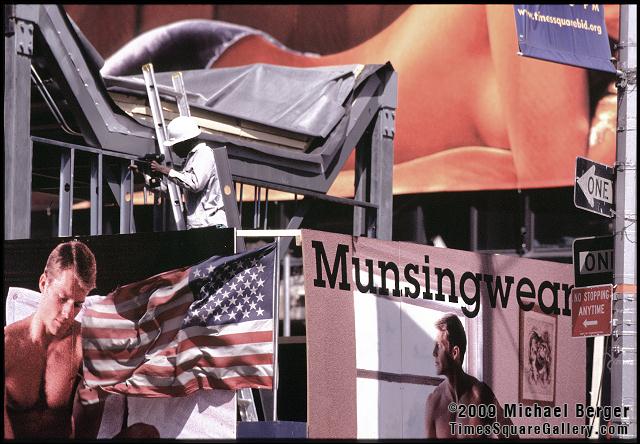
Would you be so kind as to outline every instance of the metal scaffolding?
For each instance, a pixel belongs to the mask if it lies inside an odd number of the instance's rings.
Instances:
[[[37,153],[49,150],[43,163],[55,163],[51,153],[57,150],[60,160],[58,195],[58,234],[63,237],[73,234],[73,198],[82,197],[90,202],[91,234],[102,234],[104,208],[107,198],[116,202],[120,210],[119,233],[136,232],[133,208],[134,181],[128,167],[136,158],[155,151],[154,129],[136,120],[117,107],[110,95],[82,36],[78,34],[61,6],[55,5],[6,5],[5,14],[5,239],[30,238],[31,192],[40,190],[40,180],[44,175],[35,171],[34,146]],[[213,146],[226,205],[236,206],[230,225],[240,227],[235,190],[238,183],[305,196],[287,226],[269,228],[299,228],[312,199],[326,200],[354,207],[353,234],[392,239],[392,169],[397,80],[395,72],[371,75],[357,90],[349,112],[347,130],[338,154],[328,170],[315,174],[297,172],[284,165],[264,165],[233,156],[228,146],[219,142]],[[356,152],[355,199],[333,197],[326,194],[355,146]],[[87,168],[89,181],[82,193],[73,175],[81,168]],[[32,125],[31,119],[41,120],[40,109],[45,109],[50,120],[44,124]],[[41,93],[31,97],[31,77]],[[290,243],[283,239],[281,248],[286,251]],[[40,95],[45,98],[46,107],[37,99]],[[268,192],[264,205],[266,222]],[[259,213],[260,199],[253,206]],[[110,193],[103,193],[105,183]],[[83,152],[82,161],[75,155]]]

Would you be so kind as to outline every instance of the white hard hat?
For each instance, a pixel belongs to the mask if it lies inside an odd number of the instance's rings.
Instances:
[[[195,120],[191,117],[185,116],[179,116],[172,120],[167,127],[168,138],[164,143],[164,145],[170,147],[178,143],[197,137],[201,132],[201,131]]]

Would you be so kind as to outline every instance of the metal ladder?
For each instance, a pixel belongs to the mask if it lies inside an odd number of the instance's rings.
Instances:
[[[166,131],[158,89],[156,85],[153,66],[150,62],[142,67],[144,77],[157,136],[158,141],[161,153],[165,155],[165,159],[172,159],[170,150],[165,147],[163,143],[166,138]],[[237,389],[237,403],[240,416],[242,421],[258,421],[257,412],[253,395],[251,388]],[[177,72],[172,75],[172,82],[174,91],[164,91],[175,97],[180,116],[191,116],[183,79],[181,72]],[[178,229],[184,229],[184,220],[182,208],[182,202],[180,190],[173,182],[167,181],[170,193],[174,190],[174,194],[170,194],[172,204],[173,213]],[[221,168],[216,163],[216,168]],[[176,202],[176,195],[179,200]],[[224,166],[228,167],[228,163]],[[176,203],[180,203],[179,207]],[[181,225],[177,225],[180,221]]]
[[[167,138],[167,132],[163,115],[161,103],[152,64],[149,63],[142,66],[142,70],[143,74],[155,128],[156,136],[160,153],[164,155],[165,160],[169,160],[173,165],[173,159],[171,154],[171,150],[164,146],[164,143]],[[184,230],[186,226],[184,215],[182,197],[181,191],[175,183],[165,179],[169,194],[169,198],[175,225],[177,230]],[[182,85],[183,94],[184,98],[183,105],[180,105],[181,100],[177,100],[179,106],[182,112],[185,103],[187,112],[188,112],[188,104],[186,101],[186,94],[184,94],[184,88]]]

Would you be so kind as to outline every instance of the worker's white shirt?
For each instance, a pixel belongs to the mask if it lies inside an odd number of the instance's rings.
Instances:
[[[187,216],[187,229],[211,226],[219,224],[227,226],[226,216],[224,211],[222,197],[212,149],[204,143],[199,143],[188,154],[181,170],[171,169],[168,175],[168,179],[175,183],[184,190]]]

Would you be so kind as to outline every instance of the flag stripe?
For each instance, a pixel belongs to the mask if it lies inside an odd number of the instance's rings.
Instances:
[[[169,351],[164,354],[156,354],[152,356],[141,356],[137,361],[126,356],[120,361],[113,359],[91,359],[90,367],[94,374],[99,374],[103,377],[108,376],[112,379],[118,372],[127,370],[130,371],[141,365],[144,360],[156,362],[166,362],[170,365],[177,365],[182,362],[187,362],[192,361],[194,357],[205,356],[215,359],[229,358],[234,356],[244,356],[256,354],[272,353],[273,349],[272,342],[261,342],[253,344],[246,344],[225,347],[223,346],[193,348],[177,353],[169,354]],[[243,352],[241,355],[237,354]]]
[[[162,347],[170,342],[163,339],[170,337],[181,343],[192,341],[198,345],[227,345],[240,344],[244,342],[261,342],[269,340],[273,334],[270,327],[272,319],[246,322],[247,326],[240,326],[233,324],[215,328],[209,327],[190,327],[184,330],[179,330],[181,319],[176,319],[170,322],[165,323],[162,334],[156,340],[156,347]],[[83,338],[84,355],[94,360],[103,355],[102,351],[109,350],[109,357],[115,359],[121,359],[128,356],[135,356],[135,352],[141,347],[154,341],[154,337],[149,334],[114,339],[102,338]],[[108,337],[109,331],[105,328],[104,334]],[[154,348],[146,353],[154,353]],[[244,330],[250,331],[244,334]]]
[[[109,330],[107,329],[101,332],[105,336],[97,337],[91,337],[92,331],[83,329],[83,347],[88,351],[92,349],[100,350],[114,353],[121,350],[133,350],[136,348],[149,352],[144,347],[169,343],[177,334],[183,321],[181,318],[174,318],[164,322],[161,329],[150,332],[140,332],[133,330],[127,336],[120,338],[109,338]],[[169,338],[168,342],[165,338]]]
[[[272,353],[250,355],[221,358],[203,358],[193,362],[186,362],[182,365],[157,365],[146,363],[139,367],[118,371],[101,372],[100,379],[96,378],[88,379],[87,383],[91,386],[103,379],[116,380],[121,381],[131,379],[139,381],[152,378],[156,381],[167,381],[165,385],[177,378],[182,379],[194,373],[204,373],[221,377],[230,372],[237,372],[240,368],[244,373],[255,374],[259,367],[265,375],[272,375],[273,363]]]
[[[166,376],[163,373],[158,375],[151,372],[144,371],[145,369],[137,370],[135,373],[123,376],[119,375],[114,376],[110,380],[114,382],[113,386],[118,387],[121,391],[125,386],[134,387],[157,386],[167,387],[172,386],[183,385],[198,377],[207,377],[223,379],[235,377],[243,375],[264,376],[273,376],[273,366],[269,364],[259,364],[261,365],[241,366],[235,366],[223,368],[209,367],[197,368],[193,368],[189,371],[184,371]],[[86,382],[89,387],[97,386],[97,380],[87,380]]]
[[[212,389],[235,390],[248,387],[261,388],[271,388],[273,383],[273,376],[248,375],[219,379],[212,377],[200,377],[187,383],[183,386],[148,386],[134,387],[128,386],[122,383],[112,386],[103,388],[104,391],[115,393],[124,393],[135,396],[154,397],[175,397],[188,395],[198,390],[205,389]]]
[[[94,337],[112,338],[116,339],[134,337],[138,335],[140,331],[147,333],[151,333],[158,330],[158,324],[168,323],[172,325],[179,320],[180,324],[184,318],[184,314],[192,302],[186,302],[172,308],[156,315],[141,323],[130,323],[131,327],[125,327],[124,324],[120,324],[124,328],[110,328],[110,322],[119,322],[116,320],[111,320],[94,323],[85,327],[85,333]],[[100,326],[93,326],[98,323]]]

